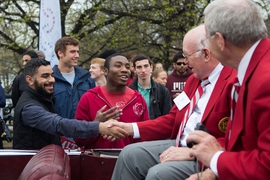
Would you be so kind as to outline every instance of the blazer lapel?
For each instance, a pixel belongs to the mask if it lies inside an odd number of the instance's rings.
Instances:
[[[205,120],[211,112],[215,104],[222,93],[227,83],[227,80],[226,80],[231,74],[233,70],[232,68],[227,67],[223,67],[223,68],[217,81],[210,98],[208,102],[202,118],[202,122],[205,121]]]

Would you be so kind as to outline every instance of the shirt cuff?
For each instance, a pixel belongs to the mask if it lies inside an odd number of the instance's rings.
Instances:
[[[214,172],[217,177],[218,177],[217,162],[219,157],[223,152],[224,151],[219,151],[215,153],[211,159],[210,164],[210,169]]]
[[[139,138],[140,138],[139,128],[138,127],[137,123],[132,123],[133,130],[134,134],[133,137],[134,139]]]

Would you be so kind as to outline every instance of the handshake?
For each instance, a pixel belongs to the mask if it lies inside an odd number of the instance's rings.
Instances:
[[[119,122],[116,120],[111,119],[103,123],[100,123],[99,130],[100,128],[100,133],[103,137],[105,139],[112,141],[118,140],[130,135],[133,135],[133,130],[132,125],[131,123],[127,123]]]
[[[100,122],[99,127],[99,133],[106,139],[112,141],[118,140],[130,135],[133,135],[133,128],[131,123],[127,123],[119,122],[117,121],[122,114],[122,110],[117,107],[118,106],[113,107],[106,111],[104,111],[106,107],[107,106],[104,106],[97,112],[95,120],[96,121]]]

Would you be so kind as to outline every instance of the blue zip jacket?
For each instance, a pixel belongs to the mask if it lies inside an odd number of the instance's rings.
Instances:
[[[84,70],[77,66],[74,67],[75,73],[75,78],[72,86],[65,78],[64,78],[58,68],[58,64],[53,67],[53,69],[55,81],[53,99],[54,104],[56,112],[59,116],[66,118],[74,118],[77,105],[82,95],[90,89],[95,87],[95,81],[90,77],[90,73],[88,71]]]

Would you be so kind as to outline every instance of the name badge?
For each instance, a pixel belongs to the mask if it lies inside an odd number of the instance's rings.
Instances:
[[[174,99],[173,100],[175,104],[179,110],[179,111],[183,109],[184,107],[190,103],[190,99],[189,98],[184,91],[180,94]]]

